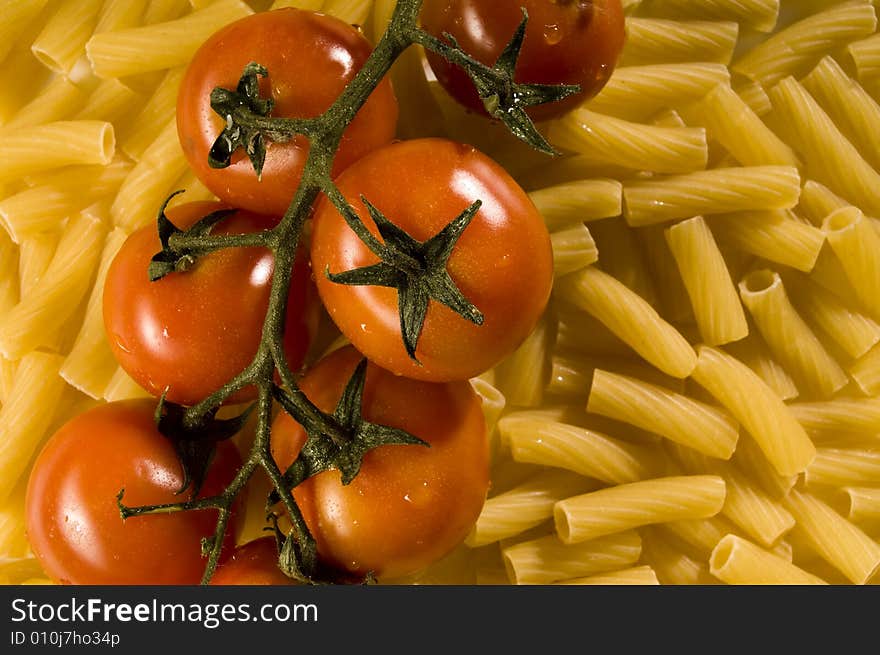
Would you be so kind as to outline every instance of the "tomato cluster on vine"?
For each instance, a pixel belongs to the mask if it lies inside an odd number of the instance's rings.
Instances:
[[[122,368],[160,401],[115,402],[76,417],[55,434],[37,459],[27,493],[27,530],[37,558],[54,581],[85,584],[193,584],[202,577],[203,553],[224,542],[215,584],[278,584],[290,579],[277,567],[283,534],[257,541],[231,552],[232,530],[210,537],[220,507],[198,505],[199,499],[223,495],[240,473],[241,459],[228,440],[204,452],[213,424],[189,425],[189,438],[174,442],[163,430],[162,408],[197,405],[252,364],[262,351],[276,270],[275,251],[260,243],[288,214],[314,147],[308,136],[276,134],[257,119],[312,119],[326,112],[369,59],[372,48],[358,30],[330,16],[290,8],[254,15],[222,28],[198,50],[185,74],[177,106],[179,140],[193,170],[220,202],[182,204],[160,212],[160,227],[148,226],[130,235],[108,271],[104,294],[104,317],[109,344]],[[313,207],[310,245],[301,244],[292,265],[281,325],[285,366],[304,373],[296,388],[319,411],[366,434],[362,443],[330,444],[340,452],[358,451],[351,477],[343,467],[312,471],[293,486],[294,498],[324,566],[351,576],[397,577],[422,569],[460,544],[478,516],[489,487],[488,439],[478,397],[467,380],[497,365],[533,330],[550,297],[553,273],[550,239],[542,219],[527,195],[499,165],[470,146],[436,138],[393,142],[399,108],[389,80],[382,78],[342,134],[338,150],[330,155],[332,183]],[[562,108],[593,94],[608,76],[622,39],[622,14],[599,12],[593,21],[582,22],[588,3],[525,1],[526,8],[542,20],[546,10],[564,34],[544,46],[566,45],[564,63],[586,52],[571,41],[620,22],[621,39],[594,50],[591,63],[554,75],[546,52],[526,39],[524,74],[530,82],[584,84],[583,93]],[[487,61],[498,57],[516,23],[493,2],[425,2],[424,29],[453,33],[471,25],[448,18],[480,5],[482,22],[498,31],[479,53]],[[282,473],[317,448],[309,428],[282,411],[271,426],[271,456]],[[166,257],[177,235],[253,236],[247,247],[191,249]],[[322,306],[350,344],[313,363],[318,314]],[[152,511],[120,517],[123,490],[125,502],[166,508],[190,491],[193,512]],[[429,59],[441,82],[471,107],[474,103],[458,91],[463,83],[433,56]],[[370,445],[371,431],[404,431],[412,440],[380,442],[410,445]],[[225,397],[226,404],[253,401],[258,389],[248,384]],[[236,126],[233,114],[239,106],[257,118],[249,127]],[[194,477],[186,463],[202,466]]]

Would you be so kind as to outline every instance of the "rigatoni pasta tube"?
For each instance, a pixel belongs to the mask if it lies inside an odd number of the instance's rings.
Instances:
[[[847,47],[847,51],[854,63],[859,79],[863,82],[874,78],[880,75],[880,34],[876,34],[864,39],[850,43]]]
[[[0,183],[33,173],[75,164],[109,164],[113,157],[115,149],[115,139],[113,127],[110,123],[99,121],[60,121],[38,126],[21,129],[4,136],[0,144]]]
[[[708,469],[721,474],[726,484],[727,494],[721,513],[746,533],[766,547],[770,547],[777,543],[779,539],[794,527],[795,520],[780,502],[771,498],[734,465]]]
[[[687,547],[687,550],[693,551],[693,555],[701,559],[707,558],[719,541],[727,534],[738,534],[738,529],[731,522],[722,516],[719,515],[705,519],[699,519],[669,522],[655,529],[662,533],[668,533]]]
[[[598,250],[588,228],[583,223],[550,233],[551,239],[554,272],[556,276],[563,276],[586,267],[598,261]]]
[[[868,520],[873,521],[880,519],[880,488],[872,487],[848,487],[843,490],[846,496],[848,503],[847,519],[856,522],[860,522]]]
[[[515,584],[544,584],[618,569],[636,563],[641,553],[641,539],[635,531],[629,531],[574,545],[564,544],[554,535],[514,545],[504,549],[502,553],[509,580]]]
[[[653,476],[657,460],[645,447],[619,440],[589,429],[557,422],[536,420],[509,422],[502,425],[503,438],[509,445],[513,457],[516,461],[562,468],[608,483],[617,484],[645,479]]]
[[[622,183],[608,179],[594,179],[570,182],[532,191],[528,194],[551,232],[571,225],[620,215],[622,211]]]
[[[63,358],[54,354],[34,352],[24,356],[19,364],[11,393],[0,410],[0,502],[4,501],[14,489],[19,479],[23,475],[30,460],[52,422],[55,408],[59,403],[66,385],[58,374]]]
[[[697,3],[693,0],[654,0],[651,4],[652,9],[655,13],[673,16],[679,18],[690,18],[734,21],[743,25],[751,27],[760,32],[769,32],[773,30],[779,14],[780,0],[701,0]]]
[[[745,338],[749,330],[744,313],[723,257],[703,217],[695,217],[674,225],[666,231],[666,240],[676,262],[692,305],[697,324],[704,342],[710,345],[718,345]]]
[[[246,3],[239,0],[218,0],[205,8],[178,19],[161,23],[94,35],[86,45],[86,51],[96,75],[102,78],[124,77],[186,64],[207,37],[223,26],[253,13]]]
[[[627,19],[627,40],[619,64],[625,66],[662,62],[667,63],[690,61],[706,61],[726,64],[730,62],[736,44],[738,33],[738,24],[730,21],[678,21],[650,18],[638,18],[632,17]]]
[[[839,448],[818,448],[816,457],[807,469],[804,475],[804,479],[807,485],[816,485],[832,487],[868,485],[876,482],[880,477],[880,452],[872,450],[860,448],[843,449]]]
[[[15,359],[40,346],[46,344],[71,316],[88,289],[93,276],[106,230],[99,220],[81,212],[72,222],[64,234],[46,272],[27,295],[9,312],[0,321],[0,351],[6,357]]]
[[[844,304],[839,298],[805,276],[788,276],[785,281],[787,288],[791,289],[793,301],[805,318],[817,326],[836,343],[839,348],[850,358],[858,358],[864,355],[876,344],[880,341],[880,325],[861,312]]]
[[[560,585],[633,585],[640,586],[660,584],[657,578],[656,574],[650,566],[645,565],[581,578],[577,578],[556,583]]]
[[[848,369],[849,374],[863,392],[872,396],[880,394],[880,345],[876,345],[870,350],[850,365]]]
[[[550,470],[535,477],[515,488],[491,498],[486,501],[477,520],[465,541],[469,547],[479,547],[518,535],[538,525],[551,517],[555,503],[573,494],[580,493],[590,488],[595,488],[597,484],[580,476],[567,472]]]
[[[642,169],[668,173],[682,173],[706,168],[708,153],[705,130],[701,128],[669,128],[630,122],[581,108],[550,124],[549,138],[558,147],[588,155],[600,163],[621,166],[638,170]]]
[[[807,77],[802,80],[803,85],[828,113],[838,126],[863,155],[875,168],[880,167],[880,137],[874,127],[880,122],[880,105],[859,85],[849,78],[838,63],[830,56],[825,56]]]
[[[865,433],[875,433],[880,432],[880,398],[861,398],[839,397],[832,400],[821,402],[804,402],[794,403],[789,406],[792,414],[806,429],[822,432]]]
[[[128,235],[122,230],[117,228],[107,236],[103,249],[101,260],[91,294],[89,298],[84,319],[72,348],[65,360],[60,372],[61,376],[71,385],[93,398],[101,398],[110,380],[116,371],[116,361],[107,341],[103,319],[103,287],[110,265]]]
[[[84,47],[96,25],[98,13],[104,0],[77,0],[57,3],[57,8],[33,43],[31,49],[35,57],[46,66],[57,73],[69,74],[82,53]]]
[[[705,126],[709,137],[718,141],[739,162],[745,166],[770,165],[792,166],[797,167],[800,163],[793,150],[780,139],[765,125],[754,111],[728,85],[718,85],[706,95],[699,106],[700,111],[699,116],[700,123]]]
[[[752,543],[735,535],[727,535],[720,540],[710,556],[710,573],[728,584],[752,585],[759,584],[808,585],[817,585],[828,584],[819,578]]]
[[[155,89],[147,102],[134,118],[122,126],[123,131],[120,137],[120,149],[133,160],[138,161],[146,150],[155,140],[157,135],[165,126],[175,111],[177,98],[183,75],[184,69],[180,67],[169,70]]]
[[[735,449],[739,433],[737,422],[727,413],[658,386],[648,384],[632,378],[597,369],[594,373],[587,407],[587,411],[632,424],[713,457],[728,459]]]
[[[793,376],[799,387],[811,395],[829,397],[848,383],[848,376],[827,351],[790,302],[779,273],[764,269],[750,273],[740,283],[740,294],[764,339],[774,355]]]
[[[643,299],[612,277],[592,266],[557,281],[557,292],[560,296],[591,314],[650,363],[673,377],[687,377],[693,369],[696,359],[693,349],[680,333],[668,323]]]
[[[186,171],[186,162],[177,136],[176,121],[172,118],[164,127],[122,184],[112,204],[111,211],[114,225],[132,231],[155,219],[157,209],[172,191],[171,186]]]
[[[773,498],[778,499],[784,497],[795,484],[799,476],[782,476],[775,470],[757,444],[750,435],[743,435],[738,442],[736,451],[732,460],[734,464],[738,466],[767,493]]]
[[[813,496],[793,489],[785,501],[787,507],[796,518],[799,532],[805,536],[813,550],[824,560],[841,572],[854,584],[864,584],[875,574],[880,564],[880,546],[860,529],[835,512],[832,508]]]
[[[871,2],[844,2],[823,12],[812,15],[778,32],[735,61],[731,69],[761,82],[765,87],[769,87],[788,75],[799,74],[819,57],[831,50],[874,33],[877,22]]]
[[[797,168],[776,166],[752,166],[735,168],[721,168],[668,177],[628,182],[624,183],[624,214],[628,223],[635,227],[704,215],[751,210],[786,209],[796,206],[800,192],[800,177]]]
[[[820,255],[825,238],[821,230],[793,219],[788,211],[776,210],[774,211],[756,211],[740,212],[712,217],[709,222],[712,232],[722,244],[764,259],[806,272],[813,270]]]
[[[717,349],[701,345],[698,349],[698,360],[692,376],[695,381],[711,393],[742,425],[753,437],[776,470],[783,475],[793,475],[805,470],[815,455],[815,447],[789,408],[767,386],[761,379],[744,364]]]
[[[30,127],[42,124],[71,118],[86,101],[87,95],[65,77],[57,77],[41,90],[39,94],[18,111],[3,127],[0,134],[10,133],[16,128]]]
[[[823,224],[823,230],[830,245],[841,264],[853,290],[868,313],[875,318],[880,317],[880,236],[860,210],[853,206],[835,211],[826,218]]]
[[[824,185],[814,180],[809,179],[804,182],[798,205],[796,209],[797,213],[806,218],[814,225],[820,226],[826,217],[834,211],[849,206],[848,202],[833,192]]]
[[[774,108],[774,119],[783,131],[783,137],[795,144],[806,165],[809,175],[826,184],[834,191],[851,202],[872,213],[880,213],[880,174],[861,155],[801,84],[791,77],[787,77],[768,91]]]
[[[559,538],[566,544],[577,543],[642,526],[678,520],[705,518],[717,514],[723,505],[726,492],[725,483],[721,477],[709,475],[661,477],[660,478],[620,485],[566,499],[557,503],[554,509],[554,521]]]
[[[655,282],[655,287],[662,312],[670,321],[682,323],[692,323],[694,319],[691,303],[676,262],[666,242],[663,225],[653,225],[636,230],[636,236],[641,245],[648,268]]]
[[[538,407],[543,399],[543,392],[549,373],[549,348],[552,335],[552,318],[545,314],[525,341],[495,369],[497,387],[504,395],[509,405],[521,407]]]
[[[4,560],[29,557],[30,553],[30,548],[25,531],[25,484],[19,484],[18,488],[0,505],[0,556]]]
[[[730,76],[727,68],[722,64],[702,62],[659,64],[643,66],[618,67],[599,94],[589,101],[591,110],[630,120],[642,120],[664,108],[698,100],[717,85],[729,84]]]
[[[640,531],[644,538],[642,560],[649,564],[654,570],[661,584],[668,585],[718,585],[718,580],[711,575],[706,564],[695,560],[681,552],[679,548],[664,539],[662,534],[656,529],[646,528]]]
[[[129,163],[115,158],[108,166],[76,166],[62,168],[56,173],[66,179],[53,179],[45,184],[37,184],[0,200],[0,223],[15,241],[19,243],[35,234],[60,230],[67,219],[83,208],[97,200],[99,196],[115,192],[132,168]]]
[[[40,13],[47,4],[47,0],[28,0],[7,2],[2,5],[4,18],[0,23],[0,61],[2,61],[14,46],[16,39],[20,34]]]
[[[597,245],[600,257],[599,268],[625,285],[654,307],[657,305],[657,294],[652,276],[645,263],[641,247],[633,232],[620,217],[596,222],[590,226],[591,233]]]

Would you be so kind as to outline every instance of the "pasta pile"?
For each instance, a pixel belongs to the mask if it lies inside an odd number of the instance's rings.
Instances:
[[[505,136],[504,128],[463,112],[426,71],[421,52],[411,47],[392,72],[401,107],[401,136],[442,135],[472,143],[504,164],[530,193],[552,233],[556,279],[551,307],[532,336],[501,366],[474,381],[492,431],[493,491],[465,544],[426,572],[398,582],[474,584],[864,584],[880,569],[880,225],[880,40],[872,0],[627,0],[627,41],[619,67],[601,94],[574,112],[540,127],[565,155],[552,161]],[[44,440],[66,419],[98,403],[145,395],[116,365],[103,334],[101,295],[106,269],[128,233],[151,222],[170,191],[187,190],[175,203],[213,197],[189,172],[177,141],[174,107],[183,67],[199,44],[217,28],[252,12],[285,5],[320,9],[356,24],[377,39],[392,12],[394,0],[300,0],[248,3],[238,0],[0,0],[0,310],[0,582],[42,582],[24,535],[23,498],[30,464]],[[240,542],[259,533],[261,494],[254,492]]]

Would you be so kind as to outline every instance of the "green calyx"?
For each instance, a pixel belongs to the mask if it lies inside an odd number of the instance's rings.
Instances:
[[[368,200],[361,195],[361,200],[377,227],[384,243],[364,237],[365,226],[355,232],[380,260],[377,264],[333,274],[328,268],[324,273],[331,282],[356,286],[369,285],[397,289],[397,304],[400,317],[400,331],[407,354],[417,362],[416,349],[431,299],[446,306],[458,315],[476,325],[483,325],[483,314],[466,298],[450,276],[446,266],[459,239],[483,203],[478,200],[451,221],[438,233],[426,241],[417,241],[399,227],[390,221]]]
[[[436,235],[424,242],[419,242],[384,216],[381,211],[362,196],[362,200],[385,243],[362,237],[367,228],[357,230],[358,235],[381,261],[373,265],[339,273],[324,272],[333,283],[356,286],[365,285],[389,287],[397,290],[401,332],[406,351],[413,360],[417,361],[416,350],[431,299],[441,303],[472,323],[482,325],[484,318],[482,313],[465,297],[448,273],[447,263],[459,239],[481,206],[481,201],[477,200],[448,224]]]
[[[213,168],[224,168],[230,166],[232,154],[240,148],[244,150],[251,162],[259,179],[266,157],[266,140],[260,127],[235,120],[237,114],[244,112],[259,117],[268,117],[274,105],[274,100],[260,97],[259,77],[267,77],[269,73],[265,67],[252,62],[246,66],[235,91],[218,87],[212,90],[210,100],[212,109],[225,120],[226,126],[211,147],[208,157],[209,165]]]
[[[502,122],[514,136],[545,154],[554,155],[558,153],[539,131],[525,110],[530,107],[558,101],[581,91],[578,85],[558,85],[519,83],[515,81],[515,71],[523,45],[529,13],[522,7],[523,18],[506,46],[492,67],[488,67],[463,52],[454,38],[448,32],[443,35],[448,44],[422,32],[416,38],[420,44],[463,68],[470,78],[488,114]]]

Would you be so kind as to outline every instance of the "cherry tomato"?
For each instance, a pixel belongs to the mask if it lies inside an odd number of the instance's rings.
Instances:
[[[223,249],[200,258],[188,272],[172,273],[153,283],[146,274],[151,257],[162,249],[155,226],[149,226],[135,232],[126,240],[110,267],[104,289],[104,320],[108,339],[116,359],[135,381],[157,397],[167,388],[167,400],[192,405],[211,394],[245,368],[257,353],[269,300],[274,261],[270,250],[255,247]],[[296,370],[302,363],[317,324],[317,302],[307,261],[301,256],[295,264],[286,314],[285,346],[289,364]],[[274,219],[240,210],[214,227],[213,234],[248,233],[273,227]],[[227,206],[211,201],[182,204],[167,211],[168,218],[180,229],[189,227],[202,217]],[[255,397],[255,389],[249,388],[236,393],[230,400],[238,403]]]
[[[446,269],[466,299],[484,315],[483,325],[476,325],[438,302],[431,300],[416,351],[417,363],[408,355],[401,335],[397,289],[377,286],[350,286],[331,282],[323,272],[339,273],[377,263],[379,259],[367,248],[329,201],[322,200],[316,211],[311,254],[320,296],[334,321],[347,338],[372,361],[397,374],[430,381],[462,380],[480,374],[512,352],[534,328],[548,301],[553,276],[551,243],[544,222],[525,192],[501,167],[472,147],[438,139],[423,139],[397,143],[370,154],[345,171],[336,183],[374,236],[379,232],[360,199],[361,194],[393,222],[419,241],[427,241],[479,198],[483,204],[457,242]]]
[[[580,84],[581,92],[558,102],[533,107],[526,110],[535,120],[544,120],[562,115],[598,93],[610,77],[615,67],[625,39],[624,16],[620,0],[519,0],[515,2],[494,0],[425,0],[421,15],[423,27],[438,38],[445,32],[453,36],[465,52],[486,65],[494,65],[522,19],[522,6],[526,9],[529,17],[523,47],[517,64],[515,81],[522,83]],[[468,75],[461,69],[429,51],[428,60],[437,78],[445,89],[464,106],[485,114],[485,110]]]
[[[292,118],[314,117],[327,110],[369,57],[372,47],[357,29],[331,16],[290,8],[252,15],[226,26],[209,38],[195,54],[184,75],[178,96],[177,119],[180,142],[189,163],[201,181],[221,199],[235,206],[266,214],[283,215],[297,188],[308,153],[308,140],[300,135],[285,143],[269,143],[262,178],[258,179],[249,158],[240,150],[234,154],[231,165],[224,169],[210,168],[207,155],[226,122],[210,108],[210,93],[215,86],[235,90],[246,64],[256,62],[268,68],[268,77],[260,79],[261,97],[273,97],[275,104],[270,116]],[[334,163],[334,174],[339,172],[366,153],[390,141],[394,137],[398,112],[397,102],[389,80],[385,79],[378,86],[345,133]]]
[[[103,585],[108,584],[198,584],[207,561],[201,556],[201,538],[213,535],[217,513],[213,509],[133,517],[123,521],[117,506],[117,494],[124,488],[124,503],[129,506],[148,505],[178,502],[184,497],[175,495],[183,480],[183,472],[171,442],[158,432],[152,419],[156,401],[143,399],[104,404],[74,418],[56,432],[38,456],[30,477],[26,497],[26,530],[33,551],[46,573],[58,583]],[[202,489],[202,497],[218,494],[232,480],[242,461],[232,443],[220,442]],[[233,547],[230,529],[224,549]]]
[[[340,473],[334,469],[314,476],[294,489],[294,496],[318,545],[319,555],[332,566],[361,575],[371,571],[378,576],[391,578],[417,571],[448,553],[464,539],[480,512],[488,490],[488,441],[479,399],[468,382],[430,383],[400,378],[372,364],[368,365],[362,405],[364,418],[370,422],[401,428],[429,443],[430,447],[415,445],[388,445],[374,449],[365,455],[361,470],[349,485],[342,486]],[[300,388],[323,411],[332,411],[362,355],[348,346],[324,358],[303,377]],[[301,427],[286,414],[279,415],[272,428],[272,454],[283,471],[296,459],[306,437]]]
[[[215,585],[297,585],[296,581],[284,575],[278,567],[278,552],[274,538],[266,537],[257,539],[237,548],[228,560],[217,568],[210,584]]]

